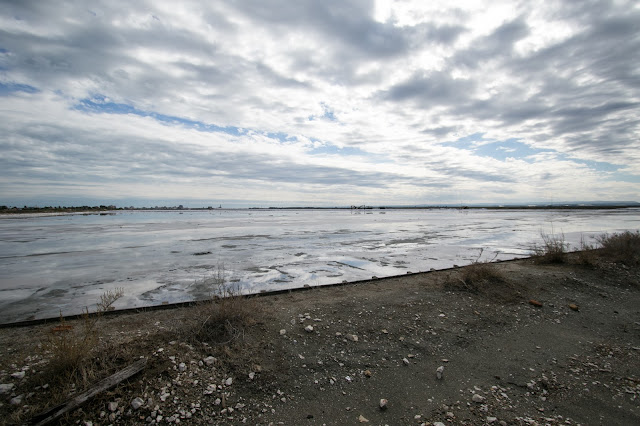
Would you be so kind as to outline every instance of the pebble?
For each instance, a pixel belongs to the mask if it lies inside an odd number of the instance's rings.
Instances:
[[[144,400],[139,397],[137,397],[133,399],[131,403],[131,407],[135,410],[139,409],[143,404],[144,406]]]
[[[402,360],[405,365],[409,365],[410,363],[408,359],[407,358],[403,358],[403,360]]]
[[[483,402],[485,399],[485,398],[478,394],[473,394],[472,399],[474,402],[479,403]]]
[[[11,405],[17,405],[21,404],[23,399],[24,395],[20,395],[11,399],[10,402]]]
[[[357,335],[352,334],[348,334],[344,336],[349,340],[353,341],[354,342],[358,342],[359,339]]]
[[[364,417],[365,416],[360,415],[358,420],[359,420],[360,423],[367,423],[370,421]]]
[[[490,423],[494,423],[498,420],[497,419],[496,417],[488,416],[486,419],[487,423],[492,424]]]
[[[443,378],[444,366],[441,366],[436,369],[436,375],[437,379],[441,379]]]
[[[187,368],[185,363],[183,362],[181,362],[178,367],[179,371],[182,372],[186,371]]]
[[[216,358],[212,356],[210,356],[203,359],[203,360],[206,365],[209,366],[213,365],[216,361]]]
[[[388,400],[383,398],[384,399],[380,399],[379,406],[381,410],[386,410],[387,408]]]
[[[18,379],[23,379],[25,376],[25,371],[19,371],[21,372],[16,372],[11,374],[11,377]]]
[[[0,384],[0,394],[4,394],[7,393],[13,389],[14,385],[13,383],[9,383],[5,384]]]
[[[309,325],[305,327],[305,331],[309,333],[313,332],[314,330],[313,326]]]
[[[433,426],[444,426],[446,425],[442,422],[435,422],[434,421]]]
[[[114,412],[116,411],[118,406],[118,402],[114,401],[110,402],[109,402],[107,407],[110,412]]]
[[[255,376],[255,372],[250,372],[249,375],[249,379],[252,380],[253,380]]]
[[[286,333],[286,329],[281,329],[279,332],[280,335],[285,335]]]
[[[231,386],[233,382],[233,379],[230,377],[226,379],[225,384],[227,386]]]

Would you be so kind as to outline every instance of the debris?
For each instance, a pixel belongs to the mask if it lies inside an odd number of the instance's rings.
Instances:
[[[536,307],[542,307],[543,305],[542,303],[536,300],[530,298],[529,303],[530,304]]]
[[[99,382],[95,386],[84,392],[76,396],[70,400],[46,412],[40,414],[31,419],[30,424],[43,425],[50,423],[61,417],[66,413],[76,408],[95,395],[108,389],[127,379],[140,371],[146,366],[147,358],[142,358],[127,367]]]
[[[360,423],[367,423],[370,421],[364,417],[365,416],[360,415],[358,420],[359,420]]]
[[[569,304],[568,306],[571,310],[575,311],[579,311],[579,306],[575,304]]]
[[[364,371],[364,375],[367,377],[371,377],[372,375],[371,371],[367,369],[367,370]]]

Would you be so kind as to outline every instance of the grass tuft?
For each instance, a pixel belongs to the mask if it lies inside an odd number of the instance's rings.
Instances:
[[[541,232],[542,244],[534,243],[534,244],[531,250],[536,262],[539,263],[564,263],[566,259],[566,255],[568,251],[569,245],[566,241],[563,233],[558,235],[554,234],[546,234],[545,232]]]

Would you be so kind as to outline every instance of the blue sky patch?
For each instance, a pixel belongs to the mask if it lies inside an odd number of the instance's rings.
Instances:
[[[0,96],[6,96],[10,94],[15,92],[36,93],[41,91],[35,87],[26,84],[12,83],[6,83],[0,82]]]
[[[144,111],[127,104],[110,102],[104,95],[97,95],[90,98],[81,100],[74,108],[79,111],[91,113],[122,114],[129,114],[153,118],[158,121],[170,125],[177,125],[205,132],[221,132],[236,136],[247,133],[243,129],[233,126],[218,126],[214,124],[208,124],[201,122],[173,116]],[[275,137],[279,140],[279,137]]]

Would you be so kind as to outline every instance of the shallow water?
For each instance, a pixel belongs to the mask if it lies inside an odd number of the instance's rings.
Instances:
[[[119,211],[112,215],[0,216],[0,322],[7,322],[79,313],[85,306],[93,310],[97,299],[107,290],[123,287],[125,296],[116,303],[117,308],[137,307],[206,298],[215,288],[209,283],[219,274],[246,293],[319,285],[446,268],[471,263],[482,252],[482,259],[510,259],[527,256],[533,243],[540,240],[540,232],[562,234],[573,247],[579,247],[582,236],[588,243],[594,234],[640,229],[640,209],[602,210],[470,210],[431,209],[427,210],[251,210],[177,211]]]

